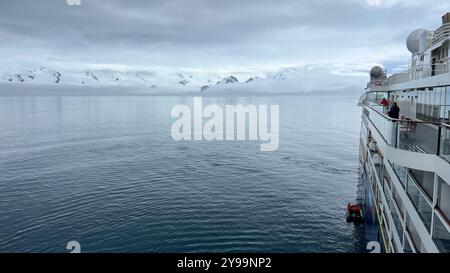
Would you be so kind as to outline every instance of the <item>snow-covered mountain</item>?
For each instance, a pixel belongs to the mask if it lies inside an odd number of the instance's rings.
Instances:
[[[223,79],[222,80],[217,82],[216,85],[225,85],[230,84],[239,83],[239,80],[234,76],[230,76],[228,77],[227,77]]]
[[[264,78],[256,76],[250,78],[244,82],[234,81],[233,82],[222,80],[229,84],[218,84],[208,87],[205,91],[211,93],[222,92],[234,93],[232,92],[263,93],[295,93],[318,92],[348,91],[351,92],[360,92],[368,80],[366,76],[343,74],[335,72],[323,67],[296,67],[283,69],[276,73],[272,76]]]
[[[225,88],[228,86],[226,85],[231,85],[237,83],[239,83],[239,81],[234,75],[223,78],[222,80],[216,82],[216,84],[212,85],[203,85],[200,90],[202,92],[207,90],[214,86],[219,88]]]
[[[0,81],[14,85],[28,85],[32,84],[39,85],[66,86],[110,87],[137,88],[154,93],[168,90],[178,92],[200,92],[210,94],[239,92],[240,93],[296,93],[322,91],[327,91],[356,89],[360,90],[367,81],[366,77],[339,74],[323,67],[296,67],[283,69],[273,75],[264,77],[254,76],[242,81],[233,75],[225,76],[218,74],[205,75],[200,73],[196,74],[191,72],[165,73],[160,71],[97,69],[75,70],[52,69],[45,66],[37,68],[27,69],[22,71],[1,73]]]
[[[56,84],[61,82],[61,73],[55,70],[52,70],[45,67],[41,67],[37,69],[31,69],[17,73],[6,73],[2,75],[1,79],[2,81],[11,82],[23,83],[27,82],[42,83],[54,83]]]
[[[126,71],[107,69],[90,69],[78,71],[73,70],[51,69],[43,66],[39,68],[28,69],[17,72],[10,72],[0,73],[0,82],[4,82],[26,84],[48,84],[52,85],[57,84],[61,85],[100,86],[117,86],[140,87],[151,87],[155,88],[158,85],[172,85],[187,86],[191,85],[199,87],[205,81],[199,82],[191,75],[180,73],[170,74],[158,73],[151,71]]]
[[[260,77],[256,76],[254,77],[252,77],[246,80],[245,83],[248,83],[261,79]]]

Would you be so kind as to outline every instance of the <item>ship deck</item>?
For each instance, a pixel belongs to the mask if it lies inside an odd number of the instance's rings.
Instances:
[[[400,132],[399,145],[400,149],[408,150],[416,152],[432,154],[437,154],[439,134],[437,126],[430,125],[426,124],[418,124],[414,132]]]

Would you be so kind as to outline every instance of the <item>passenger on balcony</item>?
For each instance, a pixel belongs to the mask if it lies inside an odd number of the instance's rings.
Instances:
[[[385,98],[383,98],[380,103],[383,107],[383,112],[386,113],[389,106],[389,101]]]
[[[394,119],[399,119],[400,109],[397,104],[398,103],[394,102],[393,105],[388,113],[389,117],[393,118]]]

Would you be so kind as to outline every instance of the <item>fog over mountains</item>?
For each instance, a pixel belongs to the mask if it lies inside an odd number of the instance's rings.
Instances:
[[[153,70],[88,69],[84,70],[77,70],[57,69],[44,66],[35,68],[25,69],[21,71],[9,71],[0,73],[0,94],[9,88],[15,88],[16,92],[25,92],[34,86],[42,88],[50,87],[54,90],[70,87],[75,90],[83,91],[84,88],[105,90],[106,95],[108,88],[120,87],[123,92],[128,91],[132,92],[138,89],[140,93],[160,94],[168,93],[199,92],[208,94],[233,93],[293,93],[346,91],[353,92],[362,90],[368,77],[358,74],[346,74],[341,71],[335,71],[322,67],[294,67],[282,69],[273,75],[257,75],[249,77],[231,75],[209,74],[190,72],[167,73],[163,71]]]

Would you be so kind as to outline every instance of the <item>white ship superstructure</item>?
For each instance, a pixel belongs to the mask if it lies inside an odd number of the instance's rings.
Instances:
[[[450,84],[449,61],[450,39],[450,12],[442,17],[442,25],[435,31],[420,29],[413,32],[407,39],[407,48],[412,54],[409,69],[389,76],[382,67],[374,67],[371,71],[371,79],[360,101],[363,110],[362,117],[361,144],[360,150],[363,174],[366,182],[366,198],[365,205],[366,215],[373,215],[380,228],[379,240],[383,245],[384,251],[403,253],[419,252],[423,253],[450,252],[450,127],[449,123],[450,107]],[[395,102],[400,109],[400,114],[397,118],[388,114]]]

